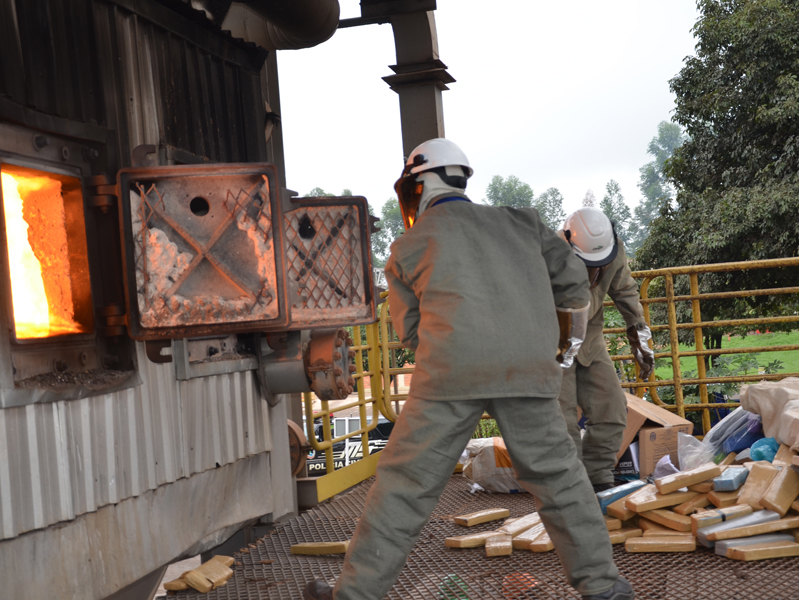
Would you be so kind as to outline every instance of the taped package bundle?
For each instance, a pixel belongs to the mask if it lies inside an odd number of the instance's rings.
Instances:
[[[500,493],[519,493],[525,491],[516,479],[509,455],[502,438],[494,438],[474,439],[469,442],[464,453],[465,457],[463,472],[464,476],[488,491]]]

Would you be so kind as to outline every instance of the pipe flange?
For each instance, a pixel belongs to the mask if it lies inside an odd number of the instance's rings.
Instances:
[[[310,383],[311,388],[320,400],[345,399],[353,391],[355,384],[352,374],[355,370],[355,365],[351,364],[351,359],[355,352],[351,352],[352,340],[349,333],[342,328],[311,331],[311,337],[306,356],[306,370]]]

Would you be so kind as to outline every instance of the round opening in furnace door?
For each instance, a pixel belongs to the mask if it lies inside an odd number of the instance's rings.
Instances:
[[[209,202],[204,198],[198,196],[192,199],[189,206],[192,213],[197,216],[204,216],[208,214],[210,207]]]

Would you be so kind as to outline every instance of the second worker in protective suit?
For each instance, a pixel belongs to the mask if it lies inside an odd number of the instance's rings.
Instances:
[[[447,139],[433,139],[414,149],[395,187],[407,231],[392,244],[386,269],[392,319],[402,344],[416,352],[416,366],[409,395],[378,464],[376,477],[346,555],[340,578],[334,588],[322,581],[311,582],[304,591],[305,600],[382,600],[392,587],[485,410],[489,412],[499,425],[519,481],[536,499],[536,505],[572,586],[587,600],[629,600],[635,596],[628,581],[618,575],[605,523],[592,489],[565,426],[557,400],[562,370],[558,363],[560,312],[567,330],[559,356],[570,363],[584,335],[590,295],[584,267],[566,243],[543,223],[535,210],[477,205],[465,196],[466,182],[473,172],[463,151]]]
[[[627,324],[627,335],[635,360],[639,364],[641,380],[648,381],[654,366],[654,354],[648,345],[651,333],[645,322],[639,298],[638,285],[632,277],[623,245],[616,235],[611,220],[600,210],[593,207],[584,207],[571,214],[565,221],[562,233],[587,268],[591,294],[588,329],[586,337],[572,366],[565,370],[559,399],[569,433],[573,439],[595,491],[599,492],[614,486],[613,468],[621,444],[626,423],[627,403],[603,337],[605,296],[609,295]],[[585,435],[581,438],[577,409],[578,405],[587,418]]]

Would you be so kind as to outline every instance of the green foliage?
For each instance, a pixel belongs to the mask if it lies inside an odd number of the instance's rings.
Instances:
[[[626,246],[629,240],[629,236],[627,232],[632,216],[629,208],[625,202],[621,190],[620,185],[615,180],[611,179],[606,186],[606,193],[599,205],[600,210],[613,222],[616,234],[620,237]]]
[[[557,188],[551,187],[539,196],[535,201],[535,207],[545,224],[552,229],[560,229],[564,222],[567,216],[563,209],[563,196]]]
[[[658,216],[663,205],[672,201],[674,194],[673,187],[666,178],[664,172],[666,161],[673,155],[674,151],[684,143],[687,138],[679,125],[663,120],[658,126],[658,134],[650,141],[647,152],[655,159],[639,169],[640,177],[638,185],[643,197],[634,210],[632,220],[628,228],[629,239],[625,241],[625,247],[629,256],[634,256],[636,252],[648,235],[650,222]]]
[[[397,199],[391,197],[383,206],[381,210],[381,220],[376,224],[380,229],[380,231],[372,235],[372,247],[374,255],[374,266],[383,267],[389,256],[391,243],[404,232],[404,225],[399,205]]]
[[[686,60],[684,68],[670,83],[676,97],[675,122],[685,127],[690,138],[664,163],[667,180],[677,189],[676,203],[662,205],[659,215],[651,223],[650,234],[635,256],[635,268],[651,268],[799,256],[799,136],[799,85],[795,76],[799,67],[799,4],[794,0],[699,0],[700,18],[695,27],[697,55]],[[725,274],[707,274],[700,279],[700,291],[707,292],[792,286],[799,277],[799,269],[787,268],[779,270],[756,270]],[[766,296],[732,301],[702,302],[702,320],[734,318],[750,314],[763,316],[793,314],[799,309],[795,296]],[[678,321],[690,321],[690,304],[678,304]],[[687,293],[687,277],[674,286],[677,294]],[[662,312],[655,322],[665,322]],[[721,343],[721,331],[716,336]]]
[[[778,360],[771,361],[762,371],[759,365],[760,353],[752,354],[719,355],[711,367],[706,371],[707,378],[741,376],[763,372],[768,373],[773,373],[783,370],[782,362]],[[714,394],[718,402],[723,402],[729,397],[739,393],[742,384],[738,382],[728,382],[707,385],[708,396],[712,403]],[[683,404],[697,404],[701,402],[698,385],[683,385]],[[658,388],[658,397],[667,404],[675,404],[676,400],[673,386]],[[701,411],[686,411],[686,417],[690,419],[698,430],[702,429]],[[698,377],[697,371],[687,370],[681,373],[684,380]]]
[[[611,356],[616,355],[630,354],[631,350],[626,333],[616,333],[604,335],[608,351]],[[614,366],[622,382],[636,381],[635,364],[631,359],[626,361],[614,361]],[[617,309],[613,306],[604,308],[604,328],[613,328],[626,327],[626,323]],[[605,300],[611,300],[607,295]]]
[[[499,437],[503,437],[496,422],[494,419],[481,419],[478,423],[475,431],[472,436],[472,439]]]
[[[527,184],[520,181],[516,176],[510,175],[507,179],[495,174],[486,190],[486,197],[482,201],[494,206],[509,206],[515,208],[528,208],[532,206],[533,198],[534,194],[532,188]]]

